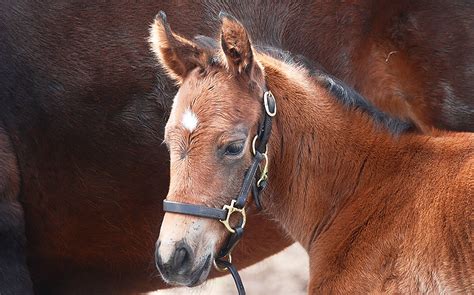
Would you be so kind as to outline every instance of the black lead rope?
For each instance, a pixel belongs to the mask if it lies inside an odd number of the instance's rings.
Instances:
[[[239,295],[245,295],[246,293],[243,283],[237,269],[236,268],[233,264],[228,261],[227,261],[224,260],[219,262],[222,266],[230,272],[234,280]]]
[[[246,219],[245,206],[251,191],[257,207],[261,210],[261,204],[260,197],[261,193],[267,185],[268,160],[267,151],[267,145],[272,129],[272,119],[276,113],[276,103],[272,93],[269,91],[264,91],[263,104],[264,118],[252,143],[252,152],[254,156],[251,164],[245,175],[240,192],[236,198],[232,200],[231,205],[226,205],[221,209],[198,205],[163,200],[163,208],[165,212],[169,212],[190,215],[219,220],[227,229],[231,234],[222,248],[214,262],[215,268],[220,271],[229,271],[233,278],[239,295],[245,295],[246,292],[239,274],[232,262],[232,258],[231,253],[237,244],[243,236]],[[235,212],[240,213],[242,217],[239,223],[236,227],[231,227],[230,222],[230,216]],[[262,161],[265,161],[264,170],[258,171]],[[258,172],[258,180],[255,181]]]

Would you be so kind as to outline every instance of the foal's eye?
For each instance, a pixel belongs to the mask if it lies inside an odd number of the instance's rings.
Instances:
[[[244,142],[240,141],[241,142],[234,142],[228,145],[225,150],[225,155],[232,156],[236,156],[240,154],[243,150],[244,146]]]

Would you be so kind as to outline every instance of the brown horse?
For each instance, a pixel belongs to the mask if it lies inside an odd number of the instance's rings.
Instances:
[[[154,245],[162,218],[162,202],[168,187],[168,153],[161,143],[163,128],[169,113],[171,99],[176,90],[163,72],[156,73],[155,62],[146,42],[149,22],[160,8],[169,12],[174,29],[192,36],[198,33],[210,34],[218,23],[217,13],[222,10],[231,12],[244,20],[256,42],[263,46],[273,45],[318,61],[330,72],[345,80],[382,108],[414,121],[424,129],[437,128],[473,130],[472,110],[474,39],[472,25],[474,10],[472,2],[460,0],[378,1],[294,1],[247,0],[237,1],[153,1],[145,3],[17,0],[0,2],[0,135],[0,281],[0,293],[27,294],[31,291],[30,273],[37,294],[117,294],[150,291],[164,286],[155,269],[153,261]],[[239,266],[248,265],[281,249],[285,243],[274,224],[261,216],[251,215],[249,222],[260,227],[249,227],[245,237],[254,242],[237,247],[235,255]]]
[[[309,70],[287,58],[275,57],[275,50],[255,51],[244,26],[230,16],[222,16],[220,47],[204,46],[173,33],[162,14],[156,19],[151,32],[152,47],[163,67],[180,84],[165,131],[165,139],[171,154],[170,187],[167,198],[171,201],[220,208],[238,194],[245,174],[255,153],[253,138],[259,132],[265,112],[270,115],[267,89],[274,93],[278,106],[268,147],[269,185],[262,198],[263,206],[295,240],[305,247],[310,257],[310,278],[309,293],[363,294],[370,293],[474,293],[474,260],[472,227],[474,186],[474,133],[447,133],[440,137],[399,133],[400,124],[371,108],[367,102],[348,87],[324,73]],[[161,229],[157,253],[161,273],[168,282],[187,285],[198,284],[206,279],[213,259],[227,235],[224,225],[216,221],[189,215],[166,213]],[[247,227],[260,227],[249,222]]]

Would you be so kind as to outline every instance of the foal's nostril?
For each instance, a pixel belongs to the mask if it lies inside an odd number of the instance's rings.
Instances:
[[[193,257],[191,248],[183,241],[176,243],[174,251],[171,256],[167,257],[162,257],[160,249],[161,243],[159,242],[156,243],[155,252],[155,264],[157,268],[163,276],[163,277],[168,278],[172,277],[176,275],[184,275],[189,273],[192,269]]]
[[[186,249],[182,248],[178,248],[180,249],[177,249],[175,254],[174,257],[174,267],[175,269],[179,269],[183,264],[187,257],[187,253]]]
[[[179,274],[183,274],[187,272],[191,269],[192,264],[192,260],[191,251],[188,245],[184,243],[183,242],[176,250],[172,262],[173,260],[172,268]]]

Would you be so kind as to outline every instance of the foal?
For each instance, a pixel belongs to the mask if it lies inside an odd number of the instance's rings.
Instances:
[[[152,47],[163,67],[180,84],[166,128],[165,137],[171,156],[171,180],[167,200],[220,208],[237,195],[252,158],[252,140],[263,117],[262,98],[267,88],[272,92],[277,102],[277,113],[273,120],[273,129],[268,144],[268,186],[261,197],[263,208],[277,220],[287,232],[305,248],[310,258],[310,276],[309,293],[366,293],[371,292],[406,293],[474,293],[474,260],[472,235],[474,182],[474,134],[452,134],[437,138],[400,133],[400,125],[375,110],[353,91],[325,74],[310,72],[301,66],[254,50],[245,28],[231,16],[222,16],[220,49],[204,46],[173,34],[163,14],[159,14],[152,28]],[[211,262],[228,234],[220,222],[194,216],[166,213],[161,229],[157,250],[158,266],[165,280],[171,283],[191,286],[203,282],[209,273]]]

